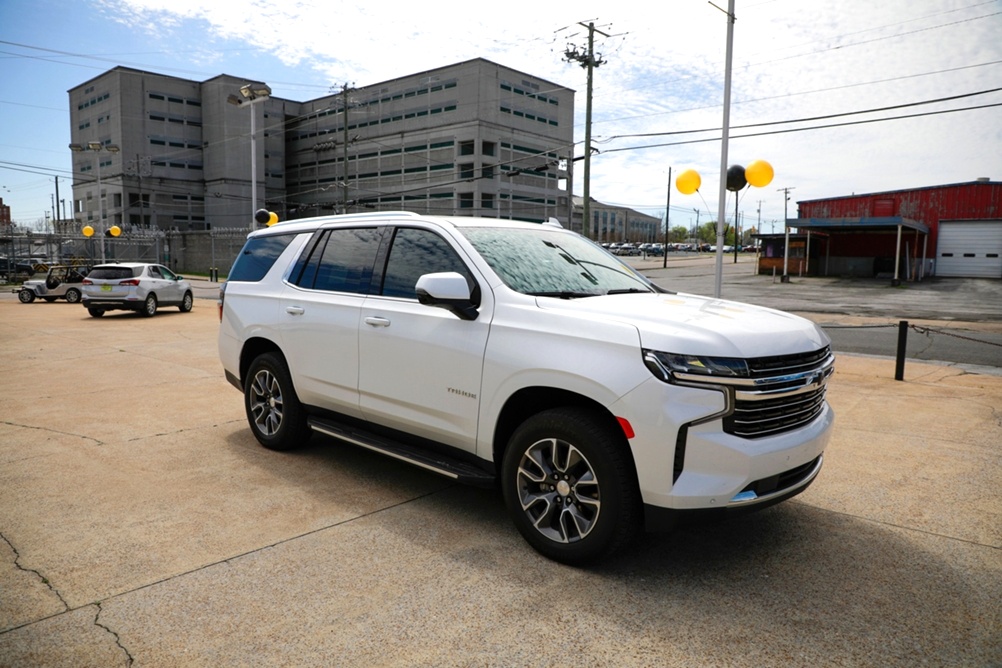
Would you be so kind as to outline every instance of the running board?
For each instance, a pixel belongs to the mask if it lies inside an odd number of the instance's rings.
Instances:
[[[423,449],[383,436],[375,434],[326,419],[311,417],[308,421],[311,428],[315,431],[391,457],[447,477],[461,483],[489,489],[495,485],[495,476],[484,470],[457,458]]]

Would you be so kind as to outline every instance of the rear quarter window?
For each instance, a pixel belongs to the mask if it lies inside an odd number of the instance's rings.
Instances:
[[[233,265],[226,280],[231,281],[256,282],[262,280],[274,264],[277,259],[297,235],[291,234],[271,235],[248,239]]]
[[[134,275],[133,268],[129,267],[98,267],[91,271],[89,275],[90,279],[118,280],[132,278]]]

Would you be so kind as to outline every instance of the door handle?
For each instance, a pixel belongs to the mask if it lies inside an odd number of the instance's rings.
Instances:
[[[291,315],[303,315],[305,312],[305,308],[298,306],[286,306],[286,312]]]
[[[390,320],[385,318],[379,317],[370,316],[364,318],[364,322],[369,325],[375,327],[388,327],[390,324]]]

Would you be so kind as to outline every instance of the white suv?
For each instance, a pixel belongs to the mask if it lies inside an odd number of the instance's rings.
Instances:
[[[812,322],[773,310],[663,290],[594,243],[559,226],[462,217],[442,218],[405,213],[380,213],[316,218],[285,223],[251,233],[220,294],[219,352],[227,379],[244,393],[249,428],[265,447],[281,450],[303,444],[314,431],[368,448],[466,483],[500,487],[516,527],[535,549],[565,563],[581,563],[603,557],[626,545],[638,528],[667,529],[682,518],[761,508],[804,491],[818,473],[835,418],[824,397],[834,363],[827,336]]]

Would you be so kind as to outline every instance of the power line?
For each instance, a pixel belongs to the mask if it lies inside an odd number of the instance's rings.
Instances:
[[[896,120],[915,118],[982,109],[1002,106],[1002,102],[963,108],[922,113],[875,119],[869,119],[801,128],[795,128],[731,136],[732,139],[747,138],[833,128]],[[719,137],[708,138],[630,147],[624,147],[604,150],[603,153],[609,153],[633,150],[720,141]]]
[[[926,105],[978,96],[1002,91],[1002,87],[986,90],[945,97],[862,110],[779,121],[774,121],[733,126],[734,128],[741,129],[813,121],[887,111]],[[664,136],[671,136],[685,134],[694,134],[713,131],[719,131],[720,128],[703,128],[705,129],[666,132],[613,135],[602,141],[608,142],[615,139]]]

